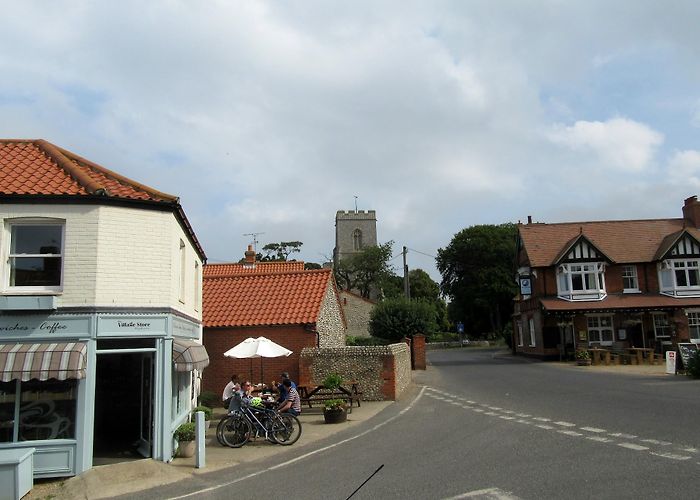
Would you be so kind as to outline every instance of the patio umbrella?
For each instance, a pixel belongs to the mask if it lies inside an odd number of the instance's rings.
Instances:
[[[242,342],[225,352],[223,356],[241,359],[250,358],[261,358],[261,377],[264,381],[262,358],[267,357],[275,357],[290,356],[292,352],[284,347],[264,337],[248,338]],[[251,362],[251,378],[252,376],[252,360]]]

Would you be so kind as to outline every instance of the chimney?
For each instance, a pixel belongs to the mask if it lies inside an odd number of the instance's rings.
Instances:
[[[244,253],[245,259],[244,267],[249,268],[254,268],[256,263],[256,256],[255,252],[252,247],[252,245],[248,245],[248,250]]]
[[[684,205],[682,210],[684,219],[686,219],[695,228],[700,228],[700,202],[698,202],[697,196],[692,196],[684,200]]]
[[[532,216],[530,215],[528,215],[527,219],[528,223],[527,221],[528,224],[532,224]]]

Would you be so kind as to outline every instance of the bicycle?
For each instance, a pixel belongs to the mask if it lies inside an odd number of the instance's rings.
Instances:
[[[217,426],[216,436],[218,441],[221,445],[236,448],[243,446],[253,437],[264,435],[265,439],[273,444],[290,445],[298,440],[302,431],[301,424],[295,416],[285,413],[281,414],[273,409],[252,407],[245,403],[239,409],[223,417]]]

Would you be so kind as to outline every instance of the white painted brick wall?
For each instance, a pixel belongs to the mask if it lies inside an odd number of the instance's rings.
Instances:
[[[64,289],[58,300],[59,307],[76,306],[143,307],[171,307],[197,318],[201,318],[201,291],[199,304],[195,307],[195,285],[201,290],[201,261],[172,213],[126,207],[69,205],[1,205],[0,218],[29,217],[54,217],[66,220],[64,251]],[[183,303],[179,299],[179,240],[185,242],[186,260],[186,286]],[[200,274],[199,283],[195,284],[195,261],[199,263]],[[7,252],[7,234],[2,230],[3,252]]]

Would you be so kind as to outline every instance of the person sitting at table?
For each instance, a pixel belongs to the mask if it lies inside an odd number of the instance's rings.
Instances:
[[[290,380],[292,388],[296,389],[296,385],[290,378],[288,372],[282,372],[281,376],[282,378],[282,383],[276,385],[273,380],[273,386],[276,386],[279,396],[277,400],[278,403],[281,403],[286,400],[287,390],[283,384],[284,380]]]
[[[238,377],[236,374],[232,374],[230,382],[225,386],[222,395],[223,408],[228,408],[230,404],[231,399],[235,391],[240,390],[240,384],[238,381]]]
[[[240,411],[242,402],[249,402],[252,397],[252,385],[250,381],[246,381],[241,385],[240,389],[234,392],[231,398],[228,410],[230,415],[233,412]]]
[[[295,387],[292,387],[292,382],[289,378],[285,378],[282,383],[286,391],[286,396],[284,401],[278,406],[277,410],[280,412],[285,412],[297,416],[301,414],[301,404],[300,397]]]

